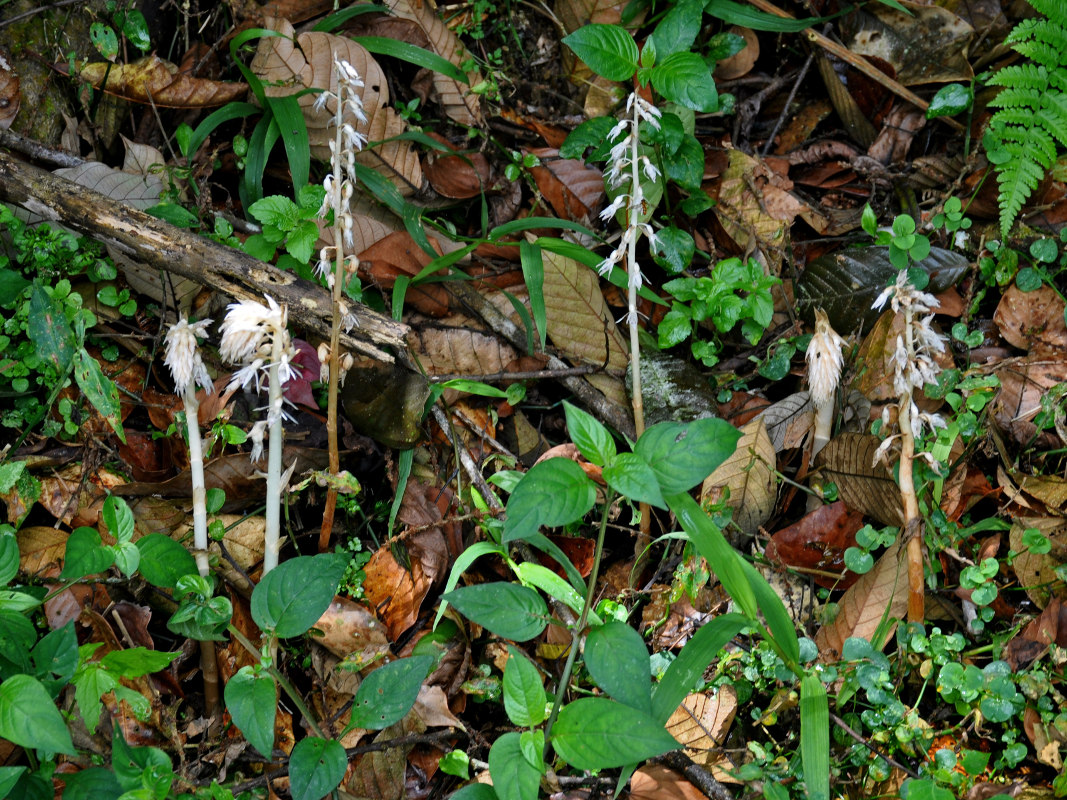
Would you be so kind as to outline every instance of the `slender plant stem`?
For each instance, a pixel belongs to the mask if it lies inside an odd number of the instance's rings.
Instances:
[[[192,491],[194,540],[194,556],[201,577],[209,577],[210,571],[208,548],[206,497],[202,444],[198,421],[198,404],[194,385],[190,384],[184,393],[183,399],[187,428]],[[214,642],[209,640],[199,641],[201,669],[204,681],[205,703],[208,715],[215,715],[221,708],[219,688],[219,677]]]
[[[915,453],[915,445],[911,415],[912,397],[910,391],[899,398],[898,424],[901,434],[901,452],[899,462],[899,485],[904,507],[904,525],[902,534],[906,539],[909,587],[908,602],[908,621],[922,623],[925,617],[924,600],[924,567],[922,525],[914,486],[913,469]],[[913,311],[908,307],[904,313],[905,318],[904,331],[906,351],[911,358],[915,358],[915,347],[912,324]]]
[[[265,519],[263,575],[267,574],[278,565],[280,546],[280,513],[283,434],[282,413],[283,394],[280,377],[280,365],[283,354],[283,337],[279,332],[272,335],[272,351],[269,372],[268,419],[268,460]]]
[[[556,697],[545,727],[545,749],[542,757],[547,761],[549,756],[550,740],[552,728],[559,713],[569,681],[592,606],[603,551],[603,547],[610,509],[616,495],[609,487],[607,491],[596,542],[592,567],[587,583],[587,590],[580,618],[572,631],[572,640],[563,671],[557,684]]]

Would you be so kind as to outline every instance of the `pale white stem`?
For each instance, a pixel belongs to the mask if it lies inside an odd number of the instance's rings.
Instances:
[[[184,408],[186,417],[192,490],[194,542],[195,551],[194,555],[200,575],[205,577],[209,575],[208,543],[206,497],[202,444],[198,422],[198,403],[194,386],[190,385],[183,395]]]
[[[830,441],[834,414],[834,405],[832,401],[821,405],[815,405],[815,414],[812,453],[812,459]]]
[[[639,336],[637,304],[637,293],[640,280],[639,268],[636,256],[637,235],[632,235],[629,240],[628,253],[628,322],[629,326],[632,372],[632,402],[634,413],[635,433],[639,438],[644,431],[643,399],[641,378]],[[635,101],[633,108],[633,121],[631,153],[631,171],[630,204],[627,223],[632,229],[637,226],[642,208],[643,193],[640,186],[639,118],[638,105]]]
[[[265,522],[263,575],[265,575],[278,565],[280,546],[280,518],[283,430],[281,413],[283,400],[283,393],[280,375],[280,366],[283,356],[283,332],[275,331],[272,335],[272,350],[269,371],[268,418],[272,421],[268,423],[269,432]]]

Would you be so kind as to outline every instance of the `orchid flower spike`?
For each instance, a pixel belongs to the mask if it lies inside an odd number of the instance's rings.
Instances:
[[[196,385],[200,386],[210,395],[214,389],[214,384],[202,360],[199,350],[199,341],[207,337],[207,329],[212,323],[212,319],[206,319],[190,324],[184,316],[170,328],[165,338],[165,364],[170,370],[175,386],[175,392],[180,396],[184,396],[191,391],[195,393]]]

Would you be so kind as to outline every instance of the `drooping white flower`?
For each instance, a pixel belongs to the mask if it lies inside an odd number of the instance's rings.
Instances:
[[[183,396],[191,389],[195,391],[195,386],[200,385],[209,395],[213,392],[214,384],[202,360],[199,350],[199,341],[207,337],[207,329],[212,323],[212,319],[205,319],[191,324],[183,317],[171,327],[165,338],[165,365],[169,368],[175,384],[176,393]]]
[[[229,387],[244,386],[254,383],[258,391],[266,380],[271,365],[272,351],[275,339],[279,339],[281,358],[279,362],[281,383],[287,382],[293,373],[287,362],[293,349],[287,329],[287,316],[285,308],[279,305],[270,297],[265,295],[266,305],[249,300],[229,305],[228,312],[221,329],[220,354],[223,359],[243,366],[234,375]]]
[[[809,388],[813,404],[819,408],[832,402],[839,383],[844,361],[842,352],[843,340],[832,327],[825,312],[817,308],[815,332],[807,348],[806,357]]]

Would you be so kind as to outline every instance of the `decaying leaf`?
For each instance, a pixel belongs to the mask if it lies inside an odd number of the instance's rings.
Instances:
[[[1067,602],[1067,585],[1056,576],[1056,568],[1067,561],[1067,525],[1061,517],[1021,517],[1013,521],[1009,534],[1010,548],[1017,554],[1012,564],[1020,585],[1038,608],[1045,608],[1053,597]],[[1028,529],[1035,529],[1051,541],[1051,549],[1046,553],[1033,552],[1023,540],[1024,535]]]
[[[879,318],[861,344],[857,356],[858,377],[855,386],[873,405],[895,400],[897,396],[893,387],[893,371],[892,360],[898,337],[903,337],[905,324],[904,315],[887,309]],[[951,353],[946,350],[935,355],[935,360],[941,369],[949,369],[954,366]],[[920,396],[917,400],[920,404],[929,401]],[[932,328],[938,330],[935,323]]]
[[[1000,330],[1002,337],[1015,347],[1028,351],[1037,346],[1061,351],[1067,349],[1067,324],[1064,319],[1065,303],[1056,290],[1043,282],[1035,291],[1023,292],[1014,283],[1004,291],[994,314],[994,321]]]
[[[509,345],[492,336],[477,331],[468,326],[454,327],[422,325],[413,328],[406,339],[413,354],[428,374],[491,375],[501,373],[518,357],[518,353]]]
[[[219,106],[242,98],[249,91],[246,83],[222,82],[198,78],[179,71],[177,66],[153,54],[132,63],[123,65],[101,62],[86,64],[80,69],[78,76],[96,88],[134,102],[166,107],[195,109]]]
[[[884,525],[899,526],[903,520],[903,508],[899,488],[887,467],[882,463],[874,464],[874,456],[882,441],[873,435],[846,432],[834,437],[818,455],[815,462],[825,480],[833,481],[838,487],[840,496],[849,507],[875,519]]]
[[[716,760],[716,749],[722,746],[736,713],[738,703],[736,691],[732,685],[726,684],[717,690],[689,694],[667,721],[665,728],[685,749],[686,754],[696,763],[707,765]]]
[[[18,113],[21,102],[20,81],[19,76],[12,69],[6,54],[0,52],[0,130],[5,130],[9,128]]]
[[[907,610],[908,584],[907,567],[903,558],[904,552],[899,543],[894,543],[881,556],[870,571],[861,577],[839,598],[837,617],[817,632],[815,640],[822,658],[830,662],[839,660],[845,640],[851,637],[863,638],[871,642],[875,649],[881,649],[895,628],[897,621],[905,617]]]
[[[423,171],[432,188],[439,194],[447,198],[464,199],[474,197],[489,188],[490,174],[489,163],[484,154],[473,150],[450,156],[449,152],[455,152],[455,148],[441,136],[431,133],[430,136],[447,148],[446,152],[431,150],[427,153],[423,165]]]
[[[790,395],[765,409],[761,414],[775,452],[800,447],[811,432],[814,423],[813,410],[809,392],[801,391]]]
[[[777,495],[775,480],[776,459],[774,449],[763,420],[757,417],[742,428],[742,435],[733,454],[704,480],[701,490],[701,502],[716,502],[728,492],[727,506],[733,509],[733,521],[747,538],[753,536],[773,512]]]
[[[577,261],[545,250],[543,254],[544,274],[543,292],[546,306],[547,333],[554,343],[569,359],[582,364],[603,365],[606,370],[614,370],[618,374],[625,373],[628,361],[626,341],[615,324],[612,313],[604,298],[595,272]],[[628,402],[621,378],[608,374],[591,374],[587,380],[612,400],[625,406]]]
[[[365,48],[350,39],[322,32],[296,33],[288,20],[269,20],[268,26],[284,35],[261,38],[251,69],[265,83],[265,92],[271,96],[287,96],[305,89],[325,89],[336,93],[338,86],[334,66],[335,57],[348,61],[357,71],[364,82],[362,101],[367,123],[363,124],[347,113],[346,121],[367,137],[372,146],[367,147],[355,156],[358,162],[377,171],[394,182],[400,192],[408,196],[422,186],[422,173],[418,157],[409,141],[386,141],[404,132],[404,122],[391,106],[386,76],[378,63]],[[301,94],[298,101],[304,114],[312,156],[322,160],[330,159],[329,143],[334,137],[333,124],[336,102],[332,98],[322,110],[315,110],[316,92]]]
[[[353,667],[359,664],[369,665],[389,653],[389,642],[383,625],[366,606],[348,598],[337,596],[314,626],[321,634],[314,640]]]
[[[992,405],[992,416],[997,426],[1020,445],[1042,449],[1057,446],[1058,438],[1053,434],[1039,432],[1033,420],[1041,408],[1042,397],[1054,386],[1067,380],[1067,360],[1057,353],[1050,353],[1040,349],[1020,359],[1006,359],[996,367],[996,374],[1000,381],[1001,389]]]
[[[848,589],[860,576],[844,569],[844,551],[849,547],[856,545],[855,533],[863,525],[863,514],[848,509],[844,502],[840,500],[832,504],[822,505],[793,524],[774,533],[768,542],[765,553],[769,560],[794,568],[813,570],[812,577],[822,587]]]
[[[680,774],[659,764],[649,764],[638,769],[631,778],[629,796],[633,800],[701,800],[706,796]]]
[[[560,218],[586,223],[593,218],[604,198],[603,176],[600,170],[588,166],[582,161],[574,159],[560,159],[556,148],[531,148],[528,152],[538,157],[540,164],[529,170],[541,192]]]
[[[400,275],[415,277],[434,259],[418,246],[406,230],[388,234],[359,254],[359,266],[361,274],[374,285],[384,290],[391,289]],[[409,285],[404,301],[428,316],[442,317],[449,312],[449,295],[441,285],[436,283]],[[431,247],[437,243],[431,240]]]

